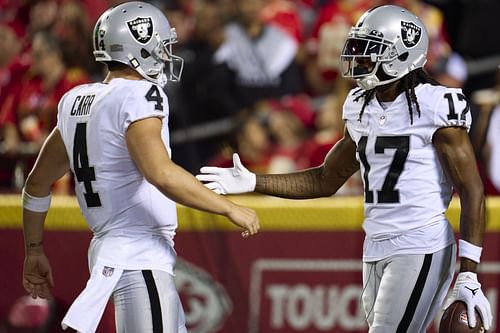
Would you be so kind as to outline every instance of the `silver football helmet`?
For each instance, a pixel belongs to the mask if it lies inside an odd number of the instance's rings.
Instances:
[[[182,73],[183,65],[183,59],[173,54],[172,45],[178,41],[175,29],[171,27],[165,15],[157,8],[150,4],[142,2],[127,2],[111,8],[104,12],[98,20],[94,28],[93,35],[94,54],[96,61],[105,62],[114,61],[122,63],[136,70],[142,77],[163,87],[169,81],[179,81]]]
[[[343,76],[356,79],[359,86],[367,91],[379,86],[393,82],[401,78],[411,71],[423,67],[427,60],[428,41],[428,34],[423,24],[418,17],[402,7],[391,5],[386,5],[373,8],[364,13],[349,33],[341,55],[342,69]]]

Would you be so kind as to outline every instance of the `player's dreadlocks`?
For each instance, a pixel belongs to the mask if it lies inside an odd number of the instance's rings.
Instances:
[[[410,119],[411,124],[413,124],[413,103],[416,107],[416,111],[418,116],[420,117],[420,108],[415,92],[414,88],[420,83],[429,83],[433,85],[440,85],[437,81],[428,75],[421,67],[415,70],[410,72],[398,81],[398,91],[404,91],[406,96],[409,111]],[[355,98],[354,101],[358,101],[360,98],[364,98],[364,102],[360,111],[358,121],[362,122],[361,121],[365,108],[368,104],[375,94],[375,89],[365,91]]]

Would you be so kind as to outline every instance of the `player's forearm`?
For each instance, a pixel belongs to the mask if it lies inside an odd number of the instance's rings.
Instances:
[[[43,239],[44,221],[47,213],[42,213],[34,212],[24,209],[23,210],[23,228],[25,248],[26,254],[37,254],[43,252]]]
[[[338,141],[326,156],[323,164],[317,167],[293,173],[272,175],[257,175],[256,182],[255,192],[275,196],[293,199],[307,199],[332,196],[359,168],[359,164],[355,157],[356,146],[346,131],[345,137]]]
[[[485,202],[482,187],[476,184],[467,188],[462,188],[459,193],[461,205],[460,228],[460,239],[479,247],[482,247],[485,228]],[[466,271],[477,272],[477,262],[465,257],[461,257],[460,272]]]
[[[286,174],[264,175],[256,175],[256,183],[255,192],[280,197],[294,199],[307,199],[330,196],[334,194],[341,184],[340,180],[338,186],[331,182],[326,183],[322,176],[322,167],[318,167],[299,172]]]
[[[482,186],[475,185],[468,189],[462,189],[459,193],[461,206],[460,229],[461,239],[478,246],[482,246],[485,228],[485,198],[482,190]]]
[[[459,254],[461,258],[461,271],[470,271],[475,272],[480,259],[485,228],[485,206],[484,191],[481,180],[475,163],[474,152],[470,143],[466,130],[458,127],[448,127],[438,130],[434,135],[433,142],[442,167],[444,172],[453,185],[460,198],[461,209],[460,224],[460,231]]]
[[[172,163],[165,172],[161,181],[155,184],[157,188],[159,188],[161,192],[174,201],[185,206],[216,214],[227,216],[232,208],[234,204],[228,200],[206,188],[192,175],[180,167]]]
[[[31,210],[25,208],[30,206],[26,200],[33,201],[31,200],[40,201],[42,197],[50,195],[51,182],[49,177],[44,175],[40,172],[40,168],[35,167],[28,176],[23,192],[23,228],[26,254],[37,254],[43,251],[43,238],[44,224],[47,213],[48,207],[50,204],[50,198],[47,205],[42,212],[39,210]]]

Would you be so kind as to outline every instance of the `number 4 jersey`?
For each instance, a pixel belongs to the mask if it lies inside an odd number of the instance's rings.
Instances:
[[[416,105],[413,105],[413,123],[411,123],[407,99],[404,91],[392,103],[379,103],[376,96],[368,103],[360,121],[360,112],[364,101],[363,97],[356,99],[362,92],[358,88],[350,92],[344,105],[343,115],[349,135],[357,144],[357,153],[364,185],[365,199],[365,220],[363,225],[366,235],[364,261],[377,260],[398,253],[428,253],[439,250],[453,242],[453,234],[444,214],[451,200],[452,186],[445,176],[441,166],[432,141],[434,133],[440,128],[454,126],[469,128],[471,120],[468,104],[460,89],[454,89],[427,84],[420,84],[414,89],[420,108],[420,117],[417,113]]]
[[[168,243],[172,247],[177,221],[175,203],[163,195],[153,186],[147,182],[136,166],[128,152],[125,135],[129,125],[138,120],[153,117],[159,117],[163,123],[162,136],[166,150],[170,153],[168,137],[168,103],[166,95],[155,84],[142,80],[113,79],[109,84],[97,83],[82,85],[74,88],[64,95],[59,104],[57,126],[62,136],[70,162],[70,168],[74,174],[76,195],[83,214],[95,236],[91,248],[91,267],[97,259],[109,266],[126,269],[157,269],[171,271],[170,267],[176,259],[172,256],[173,250],[164,245]],[[153,244],[155,238],[158,242]]]

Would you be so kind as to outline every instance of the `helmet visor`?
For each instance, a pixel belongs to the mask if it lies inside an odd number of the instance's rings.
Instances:
[[[341,57],[342,69],[342,74],[344,77],[359,78],[369,75],[376,70],[378,61],[380,60],[388,45],[381,40],[376,40],[368,38],[363,38],[357,37],[355,38],[348,38],[344,46]]]
[[[376,66],[376,62],[372,62],[369,56],[341,56],[341,64],[342,74],[344,77],[359,78],[369,75],[374,72]]]

